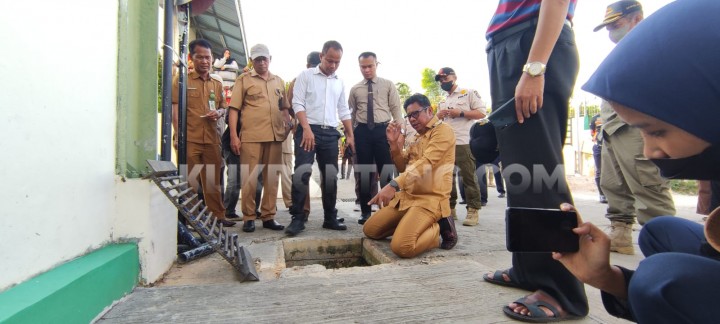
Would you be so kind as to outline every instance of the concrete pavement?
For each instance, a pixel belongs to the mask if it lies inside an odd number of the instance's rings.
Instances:
[[[505,250],[504,199],[498,198],[494,188],[489,188],[489,204],[480,211],[480,224],[474,228],[459,225],[466,214],[464,206],[458,206],[458,231],[460,239],[458,245],[450,251],[436,249],[413,259],[399,259],[389,250],[389,241],[366,241],[358,224],[359,212],[353,211],[355,197],[353,180],[339,180],[338,201],[339,217],[345,217],[348,231],[323,230],[320,198],[312,198],[312,212],[305,231],[296,237],[287,237],[284,233],[267,230],[259,226],[254,233],[242,233],[240,222],[234,229],[255,260],[262,281],[238,283],[233,267],[215,254],[190,263],[177,265],[154,288],[139,288],[102,317],[100,321],[125,323],[184,322],[302,323],[369,322],[447,322],[494,323],[513,322],[502,313],[502,306],[528,293],[522,290],[501,287],[483,282],[482,273],[510,267],[511,255]],[[592,178],[570,176],[569,180],[577,207],[583,218],[601,226],[610,226],[604,217],[605,205],[598,203]],[[349,260],[361,253],[380,265],[348,268],[328,269],[318,264],[293,267],[295,257],[313,259],[321,258],[331,252]],[[577,323],[626,323],[605,313],[597,289],[586,287],[590,303],[590,315]],[[695,214],[695,197],[674,195],[679,216],[700,222],[703,217]],[[637,246],[635,256],[612,253],[611,262],[633,269],[643,259]],[[286,226],[291,218],[279,198],[277,220]],[[639,225],[635,225],[634,238],[636,243]]]

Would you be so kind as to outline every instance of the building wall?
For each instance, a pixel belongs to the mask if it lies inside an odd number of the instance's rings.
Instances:
[[[0,291],[113,242],[138,241],[143,282],[154,282],[170,267],[174,258],[176,217],[171,204],[146,180],[137,179],[137,175],[121,168],[118,164],[137,166],[136,171],[144,167],[145,155],[154,158],[156,128],[143,126],[156,124],[157,99],[154,95],[136,94],[132,88],[141,87],[132,77],[145,78],[145,66],[157,67],[157,53],[119,53],[120,39],[143,48],[148,44],[155,50],[157,46],[157,2],[83,0],[69,3],[45,1],[37,5],[16,1],[4,3],[0,15],[0,29],[3,34],[0,87],[0,155],[0,207]],[[120,74],[118,61],[125,63]],[[121,19],[127,22],[122,29],[119,23]],[[140,26],[140,31],[126,26]],[[156,84],[156,79],[150,79],[148,84]],[[129,23],[139,20],[144,24]],[[157,72],[148,72],[156,78]],[[144,120],[145,110],[149,119]]]
[[[0,29],[3,33],[2,58],[0,62],[0,105],[3,117],[0,121],[0,151],[4,157],[0,161],[0,193],[3,203],[0,212],[0,275],[0,290],[47,270],[62,262],[83,254],[108,242],[114,210],[114,178],[115,154],[117,25],[118,7],[115,1],[83,1],[82,6],[52,0],[32,7],[17,1],[5,2],[0,13]]]

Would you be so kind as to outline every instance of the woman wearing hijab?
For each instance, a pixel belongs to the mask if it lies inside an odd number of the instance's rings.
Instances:
[[[609,101],[620,117],[633,127],[641,129],[645,146],[644,155],[656,164],[664,176],[669,178],[719,180],[720,175],[720,62],[720,20],[716,17],[720,9],[720,0],[679,0],[664,7],[649,17],[622,40],[582,88]],[[559,261],[580,280],[601,290],[604,306],[610,314],[641,323],[719,323],[720,319],[714,312],[720,279],[720,208],[712,213],[705,226],[679,217],[660,217],[647,223],[640,232],[639,245],[646,258],[632,271],[609,263],[609,237],[592,224],[586,222],[574,230],[580,237],[580,250],[576,253],[554,253],[552,257]],[[566,204],[561,207],[568,211],[574,207]]]
[[[214,61],[213,67],[215,68],[215,72],[221,76],[223,80],[223,85],[225,89],[229,88],[231,89],[238,75],[237,73],[239,69],[237,61],[231,57],[231,53],[229,49],[225,49],[223,53],[223,57],[219,58]]]

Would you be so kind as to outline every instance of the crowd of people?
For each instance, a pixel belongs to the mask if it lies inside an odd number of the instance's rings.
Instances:
[[[284,79],[270,72],[272,57],[268,47],[260,43],[249,49],[252,68],[231,78],[212,79],[212,66],[222,73],[239,71],[228,50],[212,64],[211,43],[200,39],[190,42],[190,60],[195,68],[187,77],[187,161],[191,185],[202,192],[209,210],[227,227],[242,219],[244,232],[255,232],[255,220],[261,220],[263,228],[295,236],[303,232],[311,213],[309,187],[315,162],[319,170],[324,230],[347,230],[347,224],[337,213],[338,161],[342,154],[341,179],[354,175],[363,234],[373,240],[390,239],[390,249],[400,257],[410,258],[435,248],[452,249],[459,240],[455,226],[458,204],[467,205],[463,226],[479,225],[481,208],[488,202],[486,165],[495,166],[495,180],[499,195],[507,199],[507,207],[574,210],[572,197],[564,176],[562,149],[565,142],[569,102],[580,65],[572,25],[576,0],[501,0],[486,34],[492,112],[513,99],[516,123],[500,128],[488,123],[486,105],[476,90],[458,86],[458,73],[448,66],[438,70],[435,80],[446,94],[436,108],[420,93],[401,101],[394,83],[377,75],[378,55],[368,50],[356,58],[363,79],[346,91],[345,83],[336,73],[345,51],[338,41],[326,41],[320,51],[308,54],[306,68],[286,88]],[[711,232],[702,225],[671,216],[676,214],[667,178],[682,178],[720,181],[719,131],[715,125],[719,118],[720,86],[712,72],[720,69],[714,44],[720,40],[720,27],[712,15],[720,10],[720,4],[709,0],[677,0],[645,19],[640,2],[625,0],[610,4],[597,31],[604,28],[617,46],[582,88],[604,99],[600,115],[591,121],[600,202],[606,202],[611,228],[609,234],[578,218],[579,252],[512,253],[512,267],[483,275],[488,283],[528,290],[530,294],[507,304],[502,311],[512,319],[529,322],[551,322],[586,317],[589,311],[585,283],[601,290],[605,307],[614,316],[645,323],[712,323],[713,285],[719,281],[720,247]],[[609,264],[610,252],[634,254],[632,227],[636,221],[643,225],[638,244],[646,258],[635,271]],[[283,202],[293,217],[287,227],[276,221],[278,188],[281,181]],[[173,124],[177,130],[177,79],[173,91]],[[227,167],[227,186],[222,193],[222,165]],[[717,207],[717,190],[712,193],[710,211]],[[499,166],[523,171],[501,174]],[[228,125],[222,133],[215,127],[219,121]],[[556,175],[555,182],[547,182],[547,175]],[[239,197],[241,215],[235,214]]]

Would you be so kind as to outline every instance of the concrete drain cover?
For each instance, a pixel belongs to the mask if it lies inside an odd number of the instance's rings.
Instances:
[[[283,241],[283,244],[286,268],[318,264],[323,266],[328,269],[332,269],[365,266],[370,266],[380,264],[383,258],[376,255],[380,252],[375,249],[368,246],[364,246],[362,238],[353,238],[349,239],[317,239],[287,240]]]

